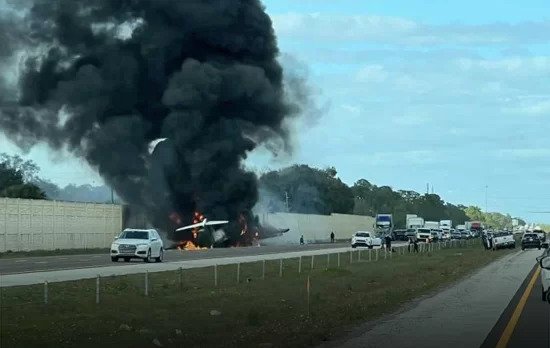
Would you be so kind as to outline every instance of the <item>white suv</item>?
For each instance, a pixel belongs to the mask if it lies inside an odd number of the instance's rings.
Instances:
[[[367,247],[371,249],[375,246],[381,246],[382,242],[380,238],[375,237],[372,232],[360,231],[358,231],[353,235],[351,243],[352,248],[357,248],[355,247],[362,246]]]
[[[162,262],[164,249],[162,240],[156,230],[152,229],[125,229],[115,240],[112,244],[110,253],[112,262],[117,262],[119,258],[123,258],[125,262],[129,262],[133,258],[140,258],[147,262],[151,262],[154,257],[156,262]]]

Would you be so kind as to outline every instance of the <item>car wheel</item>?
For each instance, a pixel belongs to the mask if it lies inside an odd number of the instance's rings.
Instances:
[[[130,260],[130,258],[129,257],[125,257],[124,260],[125,262],[129,262]]]
[[[155,260],[158,264],[158,262],[162,262],[163,260],[163,249],[161,248],[159,252],[159,257],[155,258]]]
[[[118,262],[118,257],[111,257],[112,262]]]
[[[151,262],[151,250],[149,249],[147,253],[147,255],[144,259],[143,258],[144,262],[149,263]]]
[[[540,289],[542,290],[542,301],[545,302],[547,301],[547,294],[544,290],[544,288]]]
[[[351,247],[355,249],[356,247],[356,245],[351,245]]]
[[[369,249],[373,249],[373,245],[369,245],[368,248]]]
[[[523,247],[520,249],[523,251],[526,249]]]

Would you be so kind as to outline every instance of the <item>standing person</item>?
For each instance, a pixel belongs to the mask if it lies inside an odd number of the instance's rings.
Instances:
[[[388,235],[386,235],[385,238],[386,250],[390,252],[391,252],[391,237]]]
[[[493,236],[491,232],[488,237],[489,245],[489,249],[493,249]]]
[[[331,243],[334,243],[335,239],[335,236],[333,231],[331,231],[330,237]]]
[[[304,239],[303,235],[301,235],[300,240],[300,245],[304,245]]]
[[[417,253],[419,252],[418,241],[417,237],[415,235],[413,238],[414,250],[414,252]]]

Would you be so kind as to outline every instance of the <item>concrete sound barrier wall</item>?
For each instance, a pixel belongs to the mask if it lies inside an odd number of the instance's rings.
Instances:
[[[302,234],[307,242],[323,242],[330,241],[330,233],[333,231],[337,240],[351,240],[352,234],[358,231],[373,231],[374,217],[366,216],[342,214],[321,215],[307,214],[281,213],[264,213],[259,215],[261,224],[268,224],[278,228],[288,228],[291,230],[282,236],[266,240],[266,244],[273,243],[298,243]]]
[[[114,236],[120,232],[122,227],[122,206],[113,204],[80,203],[55,201],[0,198],[0,252],[13,251],[46,250],[84,248],[108,248]]]

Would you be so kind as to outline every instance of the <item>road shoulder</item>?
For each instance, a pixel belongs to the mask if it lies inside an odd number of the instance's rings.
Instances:
[[[453,347],[477,347],[481,345],[535,264],[535,253],[517,251],[494,262],[477,271],[469,277],[430,295],[421,298],[407,305],[397,312],[351,330],[344,338],[326,343],[321,347],[384,347],[388,346],[411,347],[439,347],[443,345]]]

